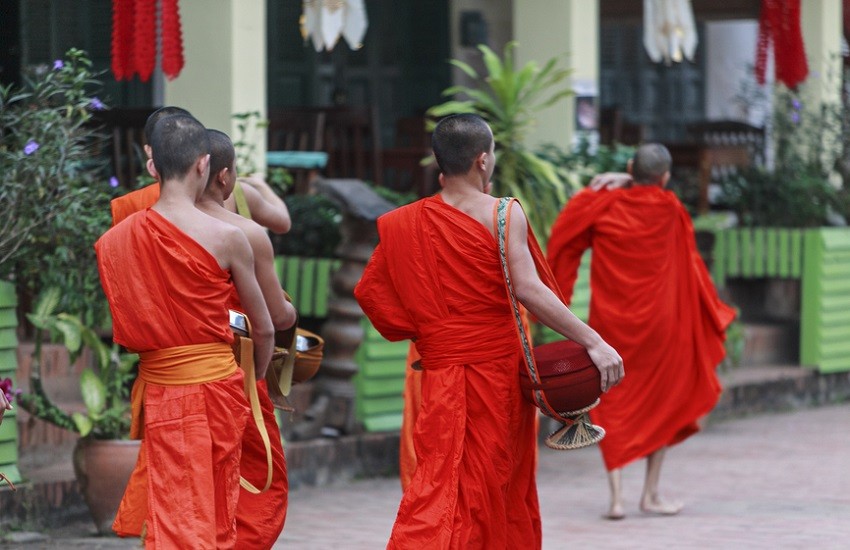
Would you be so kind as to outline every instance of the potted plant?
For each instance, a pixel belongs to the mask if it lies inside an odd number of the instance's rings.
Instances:
[[[0,86],[0,172],[3,178],[0,193],[3,215],[0,224],[0,376],[15,379],[17,367],[16,352],[20,339],[29,340],[34,332],[23,313],[31,309],[33,298],[44,288],[55,286],[61,289],[60,310],[77,313],[87,324],[100,328],[108,326],[108,308],[99,283],[93,245],[95,239],[110,226],[109,203],[118,181],[109,177],[102,135],[92,119],[93,112],[106,107],[96,94],[99,88],[91,63],[84,51],[73,49],[51,63],[25,67],[20,85]],[[13,481],[20,481],[17,467],[18,427],[13,410],[0,432],[0,464]]]
[[[567,198],[569,182],[553,163],[527,148],[524,143],[525,136],[533,125],[538,112],[573,94],[566,80],[571,71],[559,67],[557,58],[550,59],[541,67],[533,60],[520,67],[514,67],[513,52],[517,43],[509,42],[505,47],[501,58],[485,45],[477,46],[482,53],[487,75],[481,75],[469,65],[456,59],[449,61],[477,82],[477,87],[453,86],[443,91],[444,96],[461,96],[430,108],[426,114],[434,118],[463,113],[478,114],[490,124],[496,144],[498,160],[494,177],[494,194],[516,196],[528,209],[533,207],[535,215],[529,218],[536,235],[544,244],[548,239],[549,229]]]
[[[61,297],[59,289],[53,287],[42,293],[28,319],[36,329],[35,343],[31,366],[30,391],[19,396],[18,403],[32,415],[62,428],[77,432],[81,437],[75,446],[73,460],[75,473],[83,495],[98,529],[102,533],[108,533],[138,454],[139,442],[128,440],[130,421],[129,391],[135,376],[134,367],[138,359],[136,354],[122,353],[117,345],[108,346],[92,328],[84,324],[78,316],[65,313],[55,313]],[[93,366],[83,369],[80,379],[80,388],[85,411],[66,412],[55,405],[45,391],[41,376],[41,359],[42,345],[45,338],[55,341],[61,341],[68,350],[73,363],[86,348],[91,351]]]

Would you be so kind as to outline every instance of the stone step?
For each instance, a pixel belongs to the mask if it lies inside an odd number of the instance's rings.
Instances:
[[[740,363],[744,366],[761,366],[783,364],[792,364],[797,362],[799,357],[798,327],[791,323],[769,322],[742,322],[744,345]]]

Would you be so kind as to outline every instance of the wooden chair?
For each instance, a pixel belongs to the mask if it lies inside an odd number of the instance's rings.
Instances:
[[[269,123],[268,130],[268,151],[322,151],[324,141],[325,115],[323,111],[311,109],[278,109],[269,111],[268,116]],[[293,188],[296,193],[303,193],[307,192],[311,180],[317,176],[317,170],[312,167],[286,167],[293,177]]]
[[[324,149],[329,155],[325,175],[329,178],[353,178],[372,181],[377,185],[383,185],[381,157],[381,145],[377,110],[367,107],[337,107],[325,109]]]
[[[321,151],[323,144],[323,135],[325,123],[325,113],[317,110],[287,109],[269,110],[268,117],[269,122],[268,131],[268,151]]]
[[[600,143],[606,145],[612,145],[617,143],[625,145],[637,145],[645,141],[646,133],[646,128],[642,125],[629,122],[625,120],[620,109],[615,107],[600,109],[599,124],[599,133]]]
[[[400,191],[412,191],[421,197],[429,196],[439,188],[437,163],[433,160],[428,164],[423,166],[422,161],[432,155],[430,134],[426,129],[426,118],[421,116],[399,118],[396,122],[395,146],[384,150],[382,154],[383,181],[387,187]]]
[[[735,120],[712,120],[692,123],[685,126],[688,141],[697,145],[700,150],[698,162],[698,178],[700,189],[698,212],[703,213],[709,210],[708,188],[712,182],[735,173],[739,169],[764,162],[765,146],[765,129]]]
[[[744,122],[732,120],[714,120],[692,123],[685,126],[688,141],[704,145],[723,147],[746,147],[750,152],[752,162],[761,164],[764,160],[765,146],[765,132],[764,128],[757,127]]]
[[[137,179],[140,174],[144,173],[146,157],[143,147],[145,142],[144,133],[144,125],[154,108],[125,108],[99,111],[93,112],[93,123],[99,126],[107,135],[106,149],[105,154],[109,155],[112,175],[117,178],[121,186],[131,189],[135,188]]]

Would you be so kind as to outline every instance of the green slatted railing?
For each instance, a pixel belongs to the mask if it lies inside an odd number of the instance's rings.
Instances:
[[[761,228],[718,230],[714,244],[712,274],[716,286],[724,286],[727,277],[753,278],[766,277],[800,278],[803,270],[803,252],[804,236],[807,230],[801,229]]]
[[[17,304],[17,297],[14,285],[4,282],[0,282],[0,379],[11,378],[15,387],[17,387],[16,375],[17,367],[16,349],[18,344],[16,334],[17,321],[15,309]],[[6,413],[0,426],[0,470],[14,483],[21,482],[21,477],[17,464],[18,460],[18,437],[16,413],[16,409]]]
[[[275,259],[275,267],[282,286],[290,296],[294,305],[302,317],[323,317],[327,316],[331,277],[340,264],[338,259],[328,258],[284,257],[278,255]]]
[[[850,371],[850,230],[839,228],[821,228],[807,231],[805,242],[804,267],[802,281],[802,299],[800,355],[802,364],[817,366],[821,373]]]

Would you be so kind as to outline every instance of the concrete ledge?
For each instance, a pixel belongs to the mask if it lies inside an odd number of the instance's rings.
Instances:
[[[822,374],[799,366],[765,366],[739,368],[721,374],[724,390],[719,402],[710,416],[710,420],[720,420],[767,412],[785,411],[850,400],[850,372]]]

